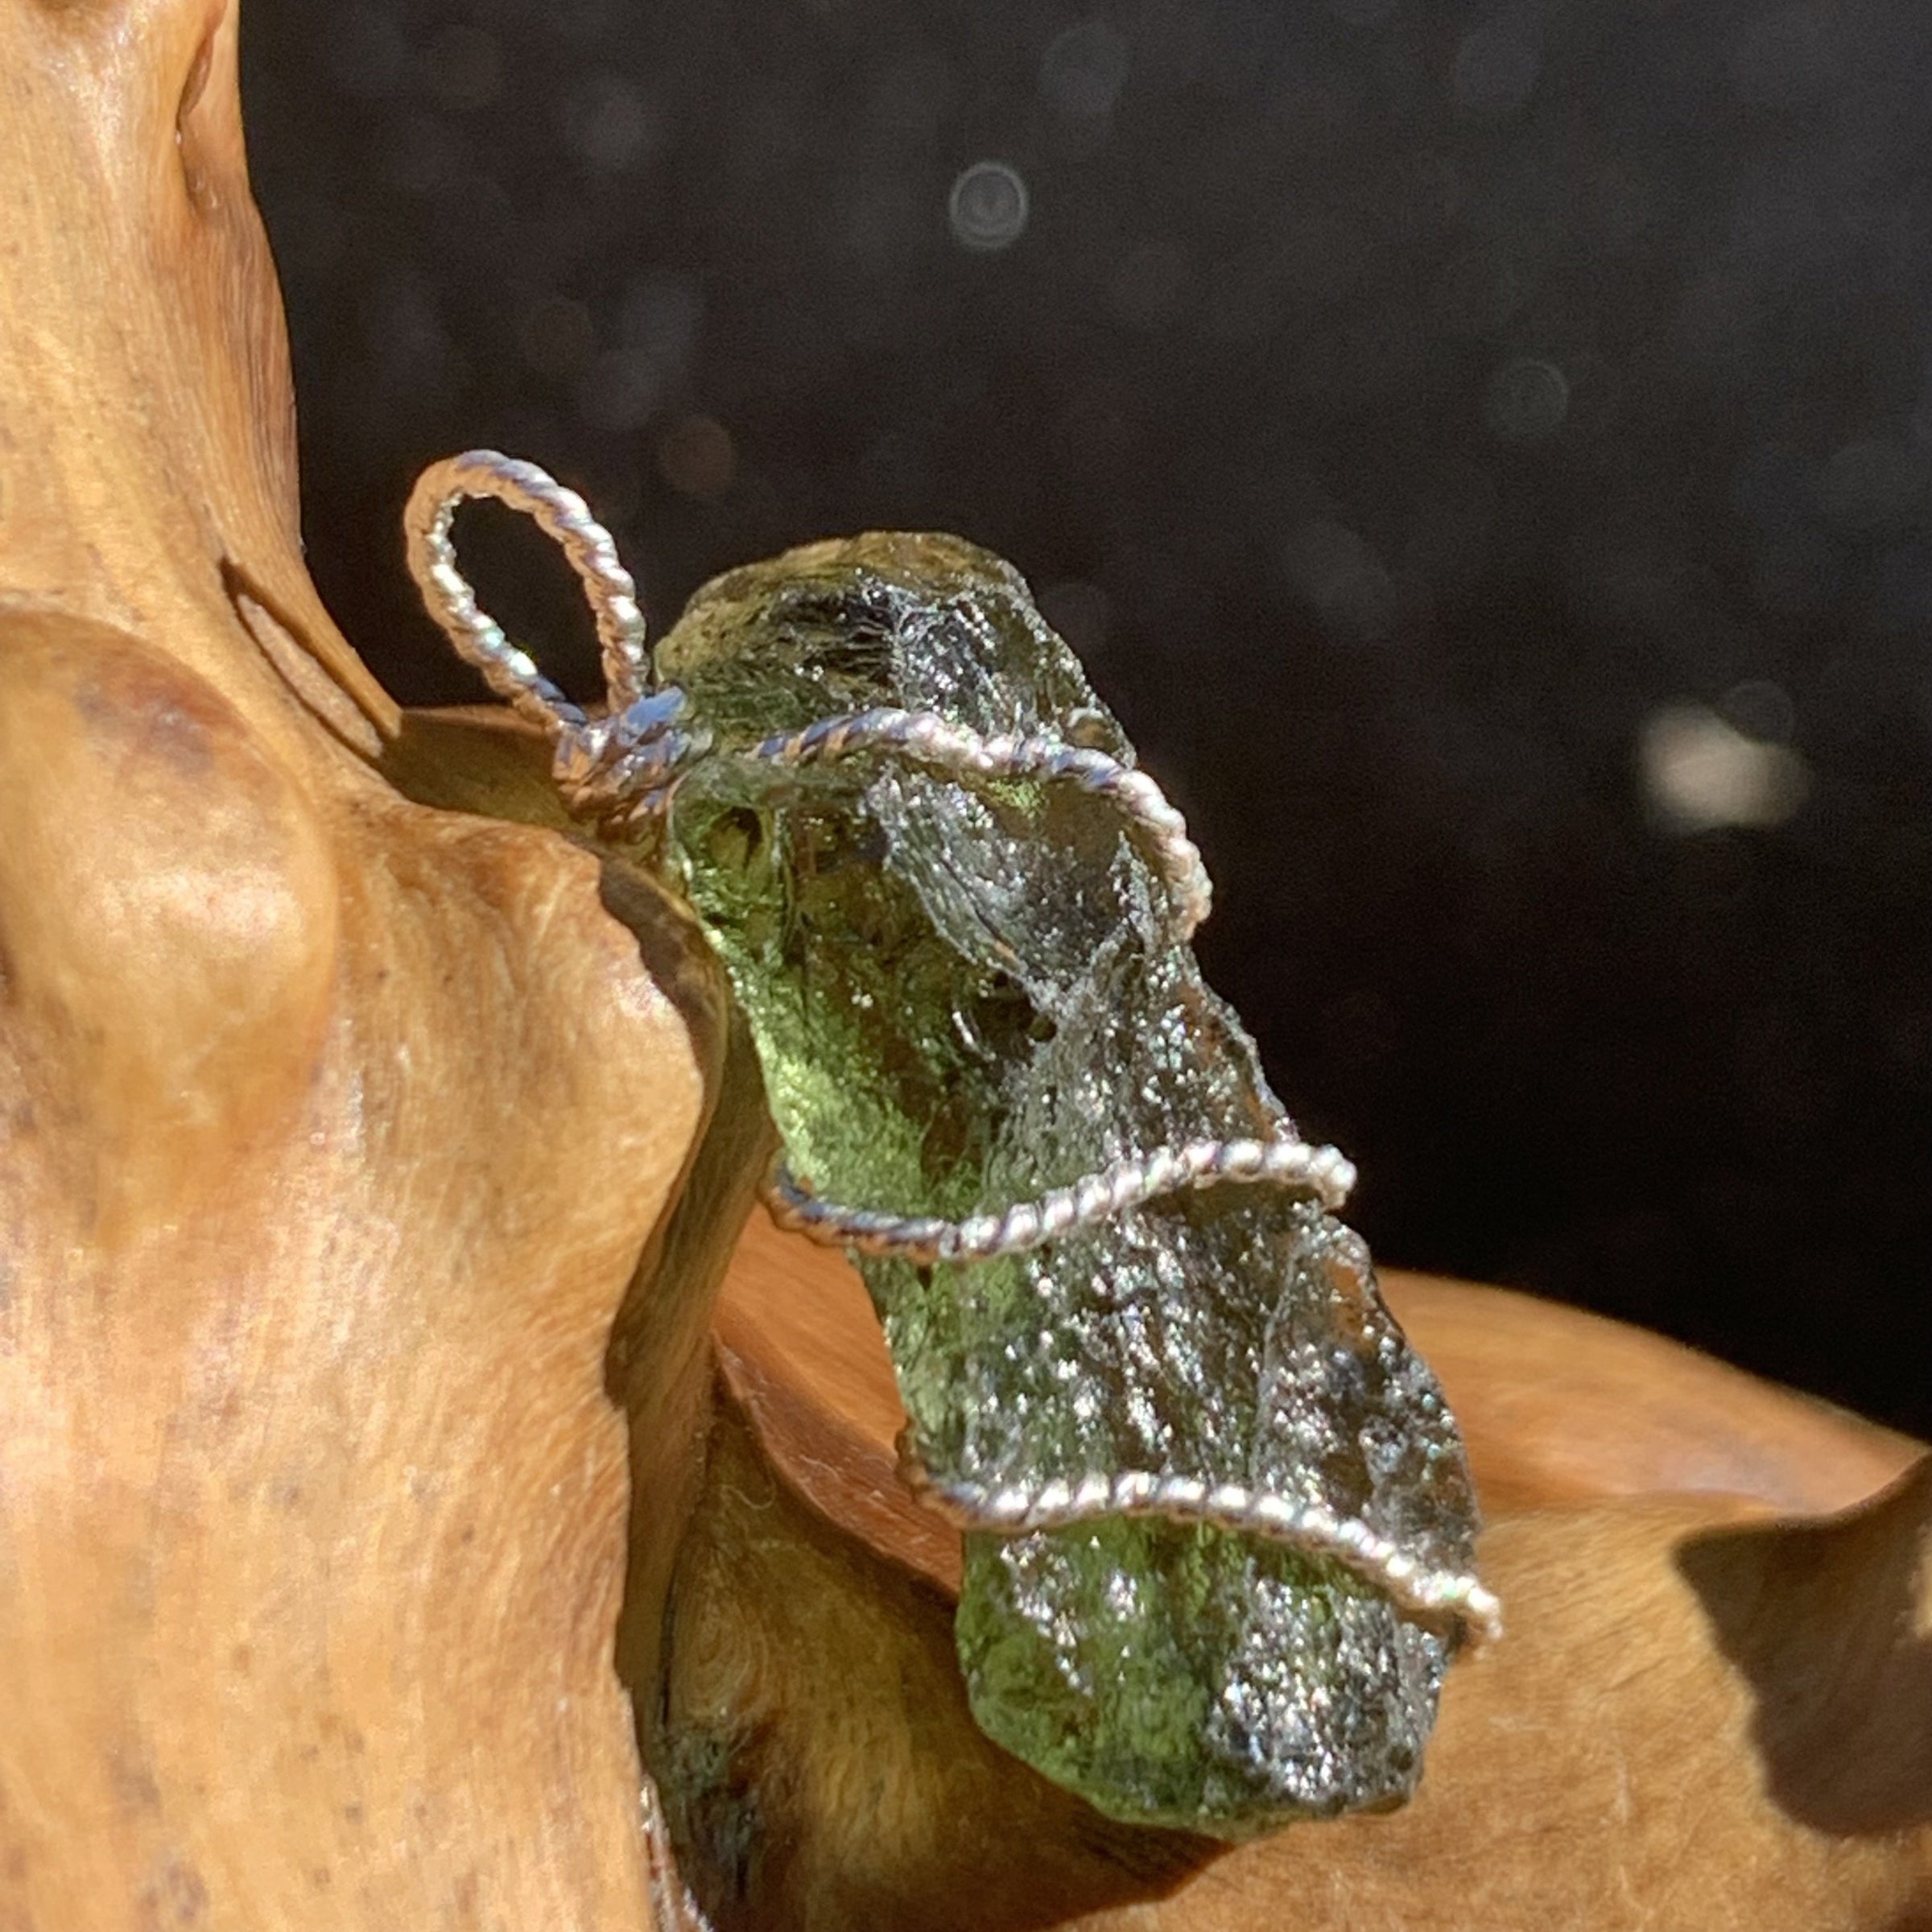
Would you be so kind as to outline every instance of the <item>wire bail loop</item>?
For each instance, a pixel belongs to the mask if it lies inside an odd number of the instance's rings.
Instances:
[[[619,557],[614,539],[579,497],[535,464],[480,448],[432,464],[419,478],[404,512],[407,564],[429,612],[463,658],[480,671],[493,691],[555,742],[555,777],[574,810],[595,816],[621,811],[667,781],[703,745],[700,735],[676,728],[684,708],[683,694],[674,687],[654,688],[635,583]],[[606,690],[605,706],[594,714],[570,699],[481,605],[456,561],[452,526],[464,502],[486,497],[531,517],[559,547],[582,584],[598,635]]]

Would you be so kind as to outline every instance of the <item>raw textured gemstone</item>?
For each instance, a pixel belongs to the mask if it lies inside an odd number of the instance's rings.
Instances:
[[[1009,566],[947,537],[877,536],[811,547],[708,584],[657,650],[658,670],[716,733],[716,749],[684,778],[670,815],[673,857],[750,1021],[791,1168],[829,1200],[898,1212],[960,1217],[1040,1195],[1124,1156],[1210,1136],[1269,1137],[1283,1123],[1249,1040],[1174,935],[1170,889],[1116,810],[1071,788],[1009,781],[960,784],[882,751],[792,770],[745,755],[765,737],[880,705],[932,711],[984,735],[1046,729],[1131,762],[1131,748]],[[1224,1187],[1174,1195],[1023,1254],[969,1266],[861,1261],[889,1341],[918,1456],[935,1477],[1000,1488],[1129,1472],[1241,1484],[1362,1521],[1430,1567],[1470,1568],[1475,1510],[1460,1442],[1435,1384],[1381,1304],[1363,1243],[1314,1203],[1273,1187]],[[1337,1563],[1223,1530],[1121,1516],[1013,1537],[968,1534],[956,1641],[976,1718],[993,1738],[1114,1816],[1241,1837],[1294,1818],[1388,1802],[1410,1790],[1432,1719],[1450,1642]]]

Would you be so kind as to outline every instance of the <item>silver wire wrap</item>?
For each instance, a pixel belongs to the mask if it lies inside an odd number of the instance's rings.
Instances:
[[[407,561],[430,612],[465,659],[480,670],[492,688],[530,721],[554,736],[560,725],[584,725],[587,714],[551,681],[477,603],[473,589],[457,567],[451,528],[456,512],[467,498],[492,497],[530,516],[560,547],[582,583],[599,634],[609,712],[625,711],[649,690],[650,680],[635,584],[618,556],[614,540],[580,497],[533,464],[488,450],[476,450],[432,464],[418,479],[404,513]]]
[[[1077,1228],[1092,1227],[1164,1195],[1222,1184],[1273,1184],[1308,1191],[1331,1212],[1343,1206],[1356,1177],[1353,1166],[1334,1147],[1313,1146],[1286,1133],[1269,1141],[1201,1139],[1149,1154],[1132,1154],[1033,1200],[957,1222],[843,1208],[819,1199],[779,1162],[766,1182],[766,1202],[778,1224],[824,1245],[847,1247],[869,1256],[901,1259],[919,1265],[976,1262],[1032,1251]]]
[[[769,737],[754,747],[749,755],[782,766],[799,767],[879,750],[897,753],[909,762],[956,778],[1067,783],[1107,801],[1146,836],[1155,862],[1174,894],[1179,937],[1189,939],[1210,909],[1212,887],[1197,848],[1188,836],[1184,819],[1149,775],[1096,749],[1072,746],[1053,733],[984,737],[932,712],[881,708],[818,721],[800,732]]]
[[[489,450],[476,450],[431,464],[418,480],[404,511],[407,559],[429,613],[494,691],[554,742],[555,777],[573,811],[598,816],[628,807],[640,792],[648,793],[704,746],[701,737],[673,728],[683,708],[682,692],[653,690],[634,580],[619,559],[614,539],[580,497],[533,464]],[[607,694],[604,708],[594,716],[568,698],[481,606],[456,563],[452,526],[464,501],[486,496],[530,515],[559,547],[584,586],[599,638]]]
[[[1342,1206],[1354,1183],[1355,1169],[1337,1150],[1302,1142],[1290,1129],[1269,1141],[1201,1140],[1150,1154],[1129,1155],[1036,1199],[959,1222],[850,1208],[819,1199],[779,1162],[766,1182],[766,1202],[779,1224],[820,1243],[921,1264],[980,1261],[1035,1249],[1075,1228],[1093,1226],[1160,1196],[1222,1183],[1271,1183],[1311,1191],[1331,1211]],[[1049,733],[985,737],[931,713],[886,708],[820,720],[802,731],[765,739],[749,755],[786,766],[800,766],[882,749],[953,777],[1068,782],[1107,801],[1146,835],[1157,865],[1174,894],[1176,942],[1187,943],[1208,910],[1212,887],[1183,819],[1149,776],[1097,750],[1073,747]]]
[[[581,499],[535,464],[481,449],[434,464],[419,478],[404,513],[408,563],[431,615],[498,695],[555,742],[557,778],[572,809],[634,825],[666,809],[681,770],[707,745],[702,733],[675,729],[683,693],[653,688],[635,588],[610,535]],[[922,1265],[976,1262],[1029,1251],[1169,1195],[1223,1184],[1271,1184],[1306,1192],[1332,1212],[1345,1203],[1356,1172],[1338,1150],[1302,1142],[1286,1121],[1273,1139],[1204,1139],[1123,1158],[1034,1199],[957,1222],[848,1208],[820,1199],[778,1161],[764,1185],[765,1200],[777,1223],[819,1244]],[[1011,1537],[1120,1516],[1150,1517],[1244,1534],[1344,1563],[1413,1614],[1459,1619],[1485,1637],[1501,1633],[1501,1604],[1474,1576],[1426,1567],[1360,1520],[1238,1484],[1135,1472],[1004,1489],[932,1477],[902,1439],[901,1473],[930,1508],[961,1530]],[[766,739],[748,755],[791,768],[878,751],[960,779],[1070,782],[1108,802],[1143,834],[1173,894],[1176,940],[1186,943],[1208,910],[1212,886],[1183,819],[1150,777],[1096,750],[1072,746],[1049,733],[985,737],[932,712],[878,708]],[[528,514],[559,544],[584,587],[601,644],[608,704],[596,716],[572,701],[479,606],[456,560],[451,525],[463,500],[485,495]]]
[[[1234,1484],[1139,1472],[1091,1476],[1075,1484],[1056,1480],[1034,1488],[988,1487],[963,1480],[940,1481],[928,1473],[901,1439],[900,1474],[923,1501],[960,1530],[1007,1537],[1066,1528],[1104,1518],[1143,1517],[1248,1534],[1314,1556],[1331,1558],[1375,1585],[1401,1608],[1427,1618],[1460,1618],[1479,1636],[1492,1640],[1502,1633],[1501,1600],[1472,1575],[1426,1565],[1357,1518],[1342,1517],[1319,1503],[1299,1502]]]

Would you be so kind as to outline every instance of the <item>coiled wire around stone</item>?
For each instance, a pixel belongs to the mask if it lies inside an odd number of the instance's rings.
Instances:
[[[482,449],[433,464],[418,481],[404,514],[408,564],[431,617],[495,691],[552,741],[558,783],[572,811],[605,824],[638,826],[665,812],[681,774],[709,748],[708,733],[685,720],[683,692],[654,683],[634,585],[609,535],[581,499],[535,464]],[[824,1201],[778,1161],[766,1179],[764,1198],[778,1224],[820,1244],[920,1265],[979,1262],[1032,1250],[1176,1192],[1222,1185],[1274,1185],[1340,1209],[1356,1179],[1353,1166],[1336,1149],[1302,1142],[1286,1121],[1272,1139],[1201,1140],[1125,1157],[1035,1199],[958,1221],[894,1214]],[[1412,1613],[1456,1620],[1492,1637],[1501,1629],[1498,1600],[1472,1575],[1428,1567],[1362,1522],[1311,1502],[1171,1473],[1118,1472],[1018,1488],[934,1477],[902,1442],[900,1464],[908,1482],[939,1513],[962,1529],[1009,1537],[1127,1514],[1234,1530],[1343,1563]],[[883,708],[820,720],[801,731],[766,738],[746,755],[791,769],[864,756],[888,757],[969,783],[1071,784],[1108,802],[1141,839],[1172,894],[1176,943],[1186,943],[1209,910],[1212,886],[1183,818],[1149,775],[1098,750],[1071,745],[1051,733],[986,737],[936,713]],[[601,641],[606,703],[594,712],[572,702],[481,607],[456,562],[452,525],[463,501],[487,496],[530,514],[560,546],[584,585]]]

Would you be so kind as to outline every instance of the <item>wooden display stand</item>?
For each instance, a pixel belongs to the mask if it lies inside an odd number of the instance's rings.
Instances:
[[[1299,1829],[1239,1850],[1111,1826],[988,1744],[967,1719],[947,1630],[957,1542],[895,1483],[896,1404],[869,1311],[844,1263],[745,1219],[767,1129],[708,956],[650,882],[563,836],[532,749],[500,722],[402,718],[327,618],[299,560],[289,381],[274,276],[245,179],[230,6],[217,0],[0,0],[0,1928],[642,1928],[682,1915],[641,1802],[640,1747],[717,1926],[914,1928],[1638,1927],[1873,1928],[1932,1924],[1932,1470],[1910,1444],[1643,1335],[1509,1294],[1397,1277],[1390,1293],[1463,1415],[1492,1525],[1482,1548],[1510,1633],[1454,1670],[1421,1795],[1399,1814]]]

